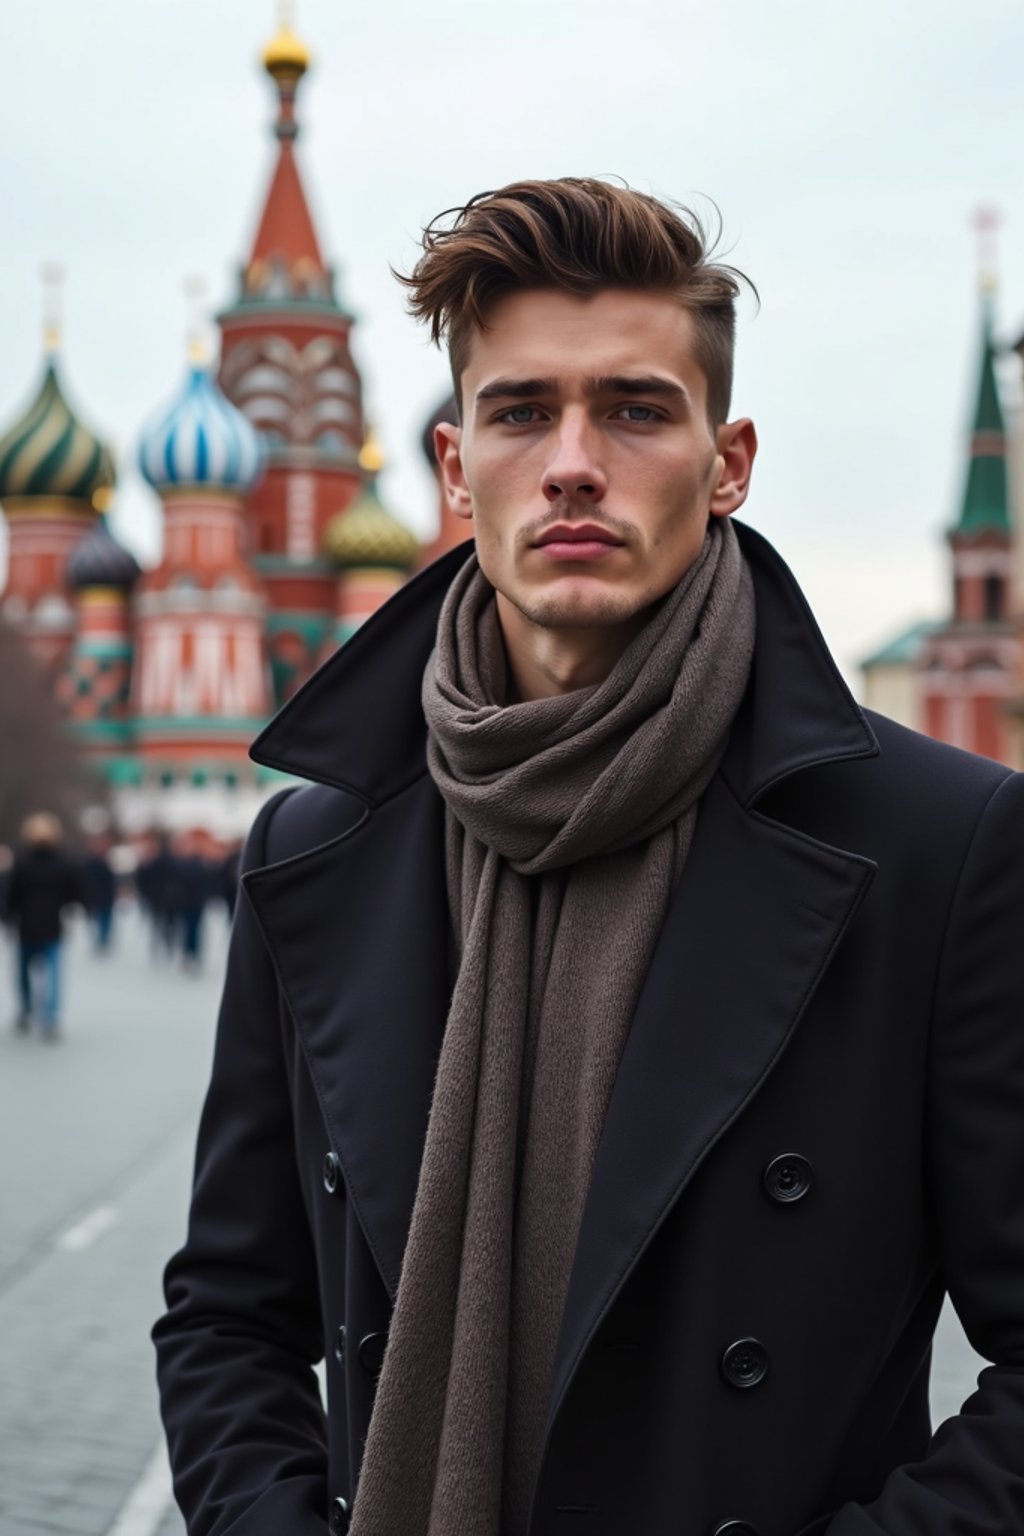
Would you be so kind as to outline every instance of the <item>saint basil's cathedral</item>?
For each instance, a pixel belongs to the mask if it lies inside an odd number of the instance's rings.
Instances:
[[[348,347],[352,318],[341,305],[310,214],[295,153],[297,90],[310,62],[307,49],[286,23],[265,50],[263,61],[277,92],[277,157],[255,238],[233,302],[217,316],[221,349],[216,375],[197,351],[173,400],[151,420],[138,446],[139,467],[163,506],[164,543],[160,563],[144,572],[107,526],[115,473],[108,448],[73,411],[62,390],[55,339],[49,338],[41,388],[24,414],[0,436],[0,504],[8,527],[8,574],[0,613],[19,630],[55,695],[70,734],[108,788],[121,831],[129,837],[154,827],[240,837],[280,776],[251,762],[247,747],[272,713],[417,568],[466,536],[440,495],[439,532],[427,549],[383,507],[376,488],[380,457],[364,423],[360,380]],[[865,701],[913,728],[1024,769],[1024,557],[1007,431],[997,372],[990,283],[982,296],[980,356],[958,517],[949,532],[951,605],[946,619],[914,624],[863,662]],[[432,421],[423,435],[432,462]],[[454,419],[449,401],[434,419]]]
[[[0,435],[0,503],[8,528],[8,574],[0,612],[22,635],[53,692],[71,736],[107,786],[120,829],[130,836],[156,826],[233,837],[243,834],[278,776],[248,759],[247,747],[273,712],[417,567],[466,536],[443,505],[438,536],[427,549],[382,506],[376,484],[381,459],[364,423],[360,380],[349,349],[352,318],[340,302],[311,217],[295,152],[297,91],[310,59],[303,43],[286,23],[264,51],[263,63],[277,90],[276,160],[256,234],[233,302],[217,316],[221,356],[215,374],[196,346],[178,391],[144,430],[138,448],[139,467],[163,506],[163,551],[158,566],[143,571],[107,525],[115,477],[111,453],[64,397],[55,337],[50,333],[41,388],[24,415]]]

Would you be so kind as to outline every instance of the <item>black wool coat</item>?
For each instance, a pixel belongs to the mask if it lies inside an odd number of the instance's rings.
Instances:
[[[1024,1523],[1024,777],[861,712],[842,683],[789,570],[760,536],[739,530],[755,578],[758,618],[754,673],[719,772],[702,801],[691,855],[665,920],[622,1059],[592,1177],[560,1337],[530,1536],[1016,1536]],[[256,759],[315,782],[277,795],[261,812],[247,844],[186,1243],[166,1270],[167,1312],[155,1328],[163,1409],[179,1501],[199,1536],[314,1536],[346,1529],[407,1234],[449,990],[442,805],[426,769],[419,684],[442,598],[465,549],[445,558],[405,588],[285,706],[252,748]],[[990,1362],[962,1413],[931,1433],[927,1398],[930,1340],[947,1289],[975,1348]],[[328,1408],[324,1413],[312,1365],[325,1355]]]
[[[11,871],[5,899],[5,914],[8,921],[16,926],[22,945],[37,946],[59,941],[63,933],[63,914],[70,905],[90,906],[89,891],[80,865],[60,847],[47,844],[27,846],[17,854]]]

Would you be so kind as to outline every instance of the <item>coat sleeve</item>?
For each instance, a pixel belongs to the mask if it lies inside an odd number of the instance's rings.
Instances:
[[[949,918],[937,982],[930,1059],[928,1154],[945,1284],[972,1346],[990,1363],[960,1413],[939,1426],[923,1461],[894,1470],[874,1503],[843,1508],[827,1528],[833,1536],[1024,1536],[1024,774],[1004,778],[985,808],[965,861]]]
[[[211,1077],[200,1126],[187,1242],[166,1267],[166,1312],[153,1329],[161,1404],[177,1498],[192,1536],[322,1536],[326,1529],[326,1461],[324,1416],[313,1366],[323,1353],[315,1259],[297,1176],[290,1097],[279,1021],[277,984],[269,957],[243,889],[235,911]],[[265,834],[286,790],[263,806],[246,844],[242,872],[266,862]]]

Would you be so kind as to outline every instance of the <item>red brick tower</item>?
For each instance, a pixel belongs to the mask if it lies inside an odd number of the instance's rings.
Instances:
[[[268,634],[277,704],[290,695],[314,667],[334,623],[335,573],[322,551],[326,525],[356,497],[362,482],[357,458],[363,438],[361,384],[348,347],[352,318],[336,299],[333,269],[324,261],[304,190],[295,153],[297,88],[310,63],[308,51],[286,21],[264,52],[263,62],[278,91],[277,157],[251,253],[242,269],[236,302],[218,316],[223,344],[218,383],[261,433],[267,450],[266,475],[244,504],[252,561],[265,582],[270,604]]]
[[[925,729],[928,734],[974,752],[1007,762],[1010,749],[1006,704],[1013,691],[1019,644],[1012,612],[1012,544],[1005,426],[996,377],[992,308],[993,283],[990,278],[983,281],[981,363],[960,516],[948,536],[952,556],[953,610],[951,618],[929,637],[919,664]]]
[[[122,785],[136,782],[137,768],[129,703],[133,649],[133,628],[130,607],[131,593],[141,574],[135,558],[113,537],[104,514],[68,556],[64,577],[76,600],[76,631],[67,670],[60,678],[57,691],[72,738],[108,783]]]

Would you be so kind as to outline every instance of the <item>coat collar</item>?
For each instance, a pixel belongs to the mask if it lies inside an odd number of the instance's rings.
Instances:
[[[425,730],[420,694],[422,674],[433,645],[439,612],[448,587],[474,546],[469,540],[427,567],[379,610],[289,700],[250,746],[250,756],[260,764],[348,791],[373,809],[401,791],[426,769]],[[793,772],[824,762],[877,755],[878,747],[873,732],[840,676],[801,591],[785,562],[762,536],[737,521],[741,546],[753,572],[757,608],[757,633],[751,683],[734,725],[723,771],[734,793],[746,807]],[[372,729],[352,729],[352,722],[372,722]]]

